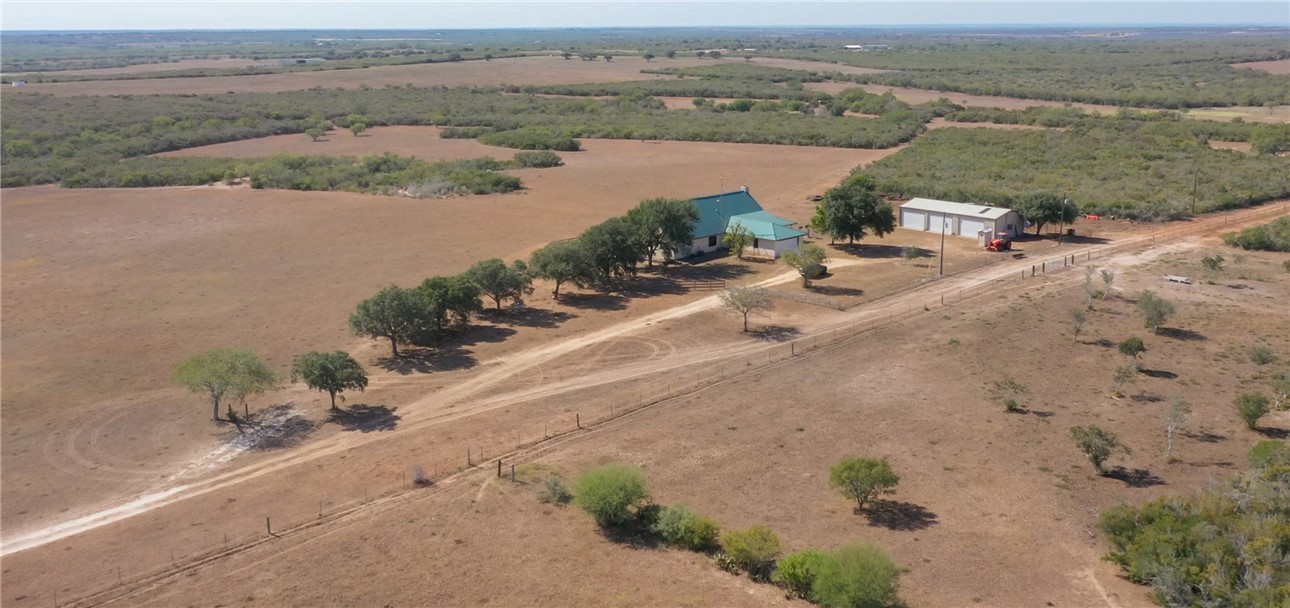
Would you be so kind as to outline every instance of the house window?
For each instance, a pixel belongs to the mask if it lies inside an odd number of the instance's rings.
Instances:
[[[717,235],[713,235],[708,237],[708,246],[713,247],[717,245]]]

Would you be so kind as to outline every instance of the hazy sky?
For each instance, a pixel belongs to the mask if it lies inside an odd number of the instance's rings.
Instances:
[[[445,1],[361,2],[279,1],[275,2],[215,1],[92,2],[55,0],[0,0],[0,29],[9,30],[198,29],[414,29],[675,26],[853,25],[1114,24],[1261,24],[1290,25],[1290,2],[1193,2],[1165,1],[1123,2],[1108,0],[1083,2],[1029,1],[980,2],[976,1],[832,2],[681,2],[661,0],[638,0],[630,2],[551,2],[538,0],[449,2]]]

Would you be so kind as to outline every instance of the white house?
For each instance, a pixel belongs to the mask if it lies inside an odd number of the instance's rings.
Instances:
[[[900,206],[900,227],[915,230],[943,233],[950,235],[977,238],[983,234],[990,236],[1000,233],[1013,237],[1020,236],[1024,227],[1024,220],[1019,214],[1007,208],[943,201],[932,199],[914,198]]]
[[[728,248],[722,241],[726,232],[733,226],[741,226],[749,231],[754,237],[750,253],[777,258],[785,251],[796,251],[806,233],[794,228],[795,222],[775,216],[764,210],[748,191],[747,186],[738,191],[692,199],[699,213],[699,219],[694,228],[694,240],[688,255],[697,255]],[[686,256],[687,252],[677,252],[676,257]]]

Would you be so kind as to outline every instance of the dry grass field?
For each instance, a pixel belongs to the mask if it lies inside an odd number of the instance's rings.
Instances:
[[[807,290],[781,264],[727,258],[646,271],[626,294],[603,294],[568,288],[556,302],[541,283],[522,312],[482,315],[468,333],[392,361],[386,343],[350,336],[345,321],[357,302],[392,282],[406,287],[489,258],[516,259],[656,196],[691,197],[747,186],[768,211],[806,223],[820,195],[855,168],[899,151],[711,143],[588,139],[557,168],[517,170],[526,188],[512,194],[423,199],[227,187],[73,190],[49,186],[5,190],[1,203],[0,450],[3,606],[422,605],[805,606],[776,588],[724,573],[706,556],[605,537],[581,511],[540,504],[534,491],[549,472],[571,477],[596,464],[619,460],[644,467],[658,503],[683,502],[729,528],[768,523],[792,550],[871,539],[907,569],[900,595],[912,606],[1149,606],[1146,590],[1119,577],[1094,526],[1100,509],[1122,502],[1191,491],[1240,470],[1252,442],[1290,430],[1286,411],[1267,416],[1262,433],[1243,428],[1230,402],[1270,368],[1250,361],[1249,347],[1264,344],[1290,362],[1290,278],[1283,253],[1234,254],[1216,235],[1285,213],[1287,202],[1178,223],[1195,233],[1090,256],[1089,250],[1175,227],[1080,220],[1073,240],[1020,239],[1015,258],[951,236],[945,244],[945,278],[937,278],[940,235],[909,231],[829,248],[831,275]],[[305,351],[346,349],[373,375],[367,392],[348,395],[346,414],[328,414],[325,395],[291,385],[252,400],[251,409],[285,433],[280,444],[247,448],[235,430],[206,420],[209,405],[168,382],[174,363],[211,347],[253,346],[280,372]],[[30,85],[26,90],[65,94],[212,93],[328,87],[591,82],[641,79],[644,61],[626,56],[599,62],[533,58],[259,76]],[[431,160],[513,155],[515,150],[441,138],[434,127],[375,127],[358,138],[337,130],[321,141],[287,135],[187,149],[170,155],[260,157],[279,152],[352,156],[388,152]],[[903,480],[891,499],[861,513],[827,487],[828,466],[850,455],[888,456]],[[690,280],[767,284],[780,296],[747,334]],[[1110,477],[1097,477],[1067,437],[1069,427],[1093,423],[1115,431],[1135,450]],[[1069,310],[1085,303],[1080,285],[1085,265],[1117,270],[1116,291],[1093,304],[1083,336],[1071,335]],[[1132,334],[1146,339],[1145,369],[1120,399],[1111,395],[1111,372],[1125,361],[1113,344]],[[1144,288],[1176,302],[1179,314],[1159,336],[1143,328],[1133,302]],[[1165,408],[1176,395],[1195,409],[1174,463],[1162,457]],[[1029,385],[1021,413],[1004,413],[987,388],[1007,376]],[[1018,108],[1056,103],[943,94],[960,103]],[[1026,274],[1070,253],[1079,259],[1073,269]],[[1213,252],[1230,257],[1225,272],[1206,272],[1199,261]],[[842,67],[785,60],[756,60],[762,64],[816,70]],[[498,456],[517,467],[516,481],[495,476]],[[906,101],[928,101],[942,93],[895,89]],[[418,465],[436,482],[423,489],[409,483]],[[1165,284],[1164,274],[1191,275],[1193,285]],[[684,57],[650,66],[714,64]],[[901,262],[905,246],[921,248],[918,260]]]
[[[3,200],[3,327],[4,525],[12,533],[76,516],[105,501],[161,484],[183,463],[212,445],[211,428],[201,417],[200,401],[168,385],[169,367],[188,356],[217,346],[249,345],[263,352],[278,369],[285,369],[292,355],[314,349],[352,348],[362,342],[348,335],[345,320],[356,302],[392,282],[410,286],[429,276],[461,272],[473,262],[490,257],[518,258],[551,239],[566,238],[649,197],[702,195],[747,184],[767,208],[790,217],[809,211],[797,202],[839,180],[853,167],[890,152],[720,144],[587,140],[585,152],[564,154],[568,167],[519,171],[529,189],[509,195],[420,200],[336,193],[282,192],[216,187],[86,191],[43,187],[6,191]],[[363,137],[335,136],[317,144],[297,135],[216,146],[218,155],[259,155],[278,149],[332,150],[339,154],[386,151],[440,159],[469,147],[468,157],[490,152],[473,141],[436,139],[433,128],[378,128]],[[468,348],[490,353],[515,347],[513,339]],[[578,327],[590,327],[616,317],[582,314]]]
[[[1268,61],[1248,62],[1244,63],[1230,64],[1236,68],[1245,68],[1263,71],[1273,74],[1282,75],[1290,74],[1290,60],[1270,60]]]
[[[124,74],[145,74],[159,72],[196,69],[214,69],[237,68],[256,66],[277,66],[276,61],[259,61],[247,58],[237,58],[228,57],[212,59],[185,59],[169,62],[136,64],[118,67],[106,68],[93,68],[66,70],[60,70],[44,73],[49,76],[114,76]]]

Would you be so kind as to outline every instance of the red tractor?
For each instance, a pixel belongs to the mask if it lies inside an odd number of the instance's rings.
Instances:
[[[1012,251],[1012,240],[1005,236],[1001,236],[990,241],[986,247],[987,251],[993,252]]]

